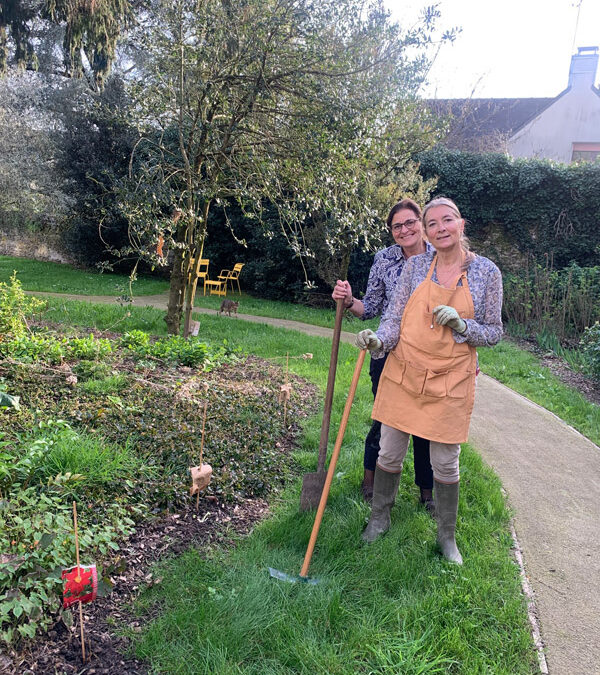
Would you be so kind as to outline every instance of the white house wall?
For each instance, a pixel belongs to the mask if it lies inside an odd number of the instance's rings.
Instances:
[[[576,87],[568,90],[547,108],[513,135],[508,142],[508,153],[514,157],[529,157],[544,158],[569,163],[572,157],[572,144],[577,142],[584,143],[600,143],[600,96],[589,87]]]

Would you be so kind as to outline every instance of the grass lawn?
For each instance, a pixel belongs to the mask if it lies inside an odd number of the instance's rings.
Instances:
[[[125,275],[111,274],[77,269],[67,265],[4,256],[0,256],[0,282],[7,282],[15,269],[24,290],[33,291],[88,295],[129,295],[129,277]],[[333,301],[330,310],[308,307],[301,304],[267,300],[253,297],[245,293],[229,293],[227,297],[240,302],[239,313],[293,320],[327,327],[331,325],[333,313],[335,309]],[[169,286],[168,281],[152,278],[140,277],[133,284],[132,288],[134,296],[140,296],[166,293]],[[223,298],[219,296],[203,295],[199,285],[194,306],[218,310]],[[377,328],[378,320],[362,322],[347,313],[344,320],[344,329],[358,332],[362,328]]]
[[[0,282],[7,282],[15,270],[24,290],[89,295],[129,295],[129,277],[121,274],[101,273],[96,271],[76,269],[69,265],[64,264],[4,256],[0,256]],[[154,278],[140,277],[133,283],[133,291],[135,295],[151,295],[164,292],[169,289],[167,281]]]
[[[367,370],[364,368],[310,573],[322,579],[320,585],[288,584],[269,578],[268,565],[295,574],[299,571],[314,515],[298,513],[299,481],[277,503],[273,516],[233,550],[214,549],[206,558],[193,551],[164,564],[159,572],[165,581],[140,599],[137,607],[142,616],[160,606],[160,613],[137,639],[137,654],[148,659],[157,672],[222,673],[533,673],[534,655],[507,527],[508,516],[497,479],[469,446],[462,453],[463,480],[458,539],[467,563],[459,569],[445,563],[435,551],[435,524],[418,504],[410,459],[407,464],[390,534],[372,546],[362,546],[359,537],[369,512],[358,496],[364,435],[368,428],[372,399]],[[313,361],[290,359],[291,369],[325,387],[330,346],[326,340],[304,336],[297,333],[233,320],[227,324],[229,341],[265,358],[313,352]],[[336,431],[357,355],[353,346],[341,344],[332,429]],[[306,471],[314,469],[320,424],[318,416],[308,423],[297,459]],[[223,321],[211,316],[202,318],[203,333],[209,340],[222,337]]]

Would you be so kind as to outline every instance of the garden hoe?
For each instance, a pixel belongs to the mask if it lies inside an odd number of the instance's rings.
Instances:
[[[338,354],[344,308],[342,298],[337,302],[331,353],[322,424],[319,447],[317,471],[304,475],[300,500],[300,510],[305,511],[317,507],[322,494],[326,478],[325,465],[327,451],[332,403],[333,398]]]
[[[303,564],[299,576],[295,577],[270,567],[269,572],[272,577],[282,580],[292,582],[300,581],[313,584],[319,583],[317,579],[309,579],[307,575],[327,501],[349,416],[366,353],[366,351],[361,349],[355,368],[336,440],[319,503]]]

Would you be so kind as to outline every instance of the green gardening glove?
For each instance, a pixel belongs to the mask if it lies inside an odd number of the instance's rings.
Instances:
[[[460,334],[464,334],[467,329],[467,324],[459,315],[456,309],[450,306],[440,305],[433,309],[433,314],[435,315],[436,321],[439,325],[450,327]]]
[[[355,341],[356,346],[360,349],[367,349],[370,351],[379,350],[382,346],[382,341],[377,336],[375,332],[370,329],[361,330],[356,336]]]

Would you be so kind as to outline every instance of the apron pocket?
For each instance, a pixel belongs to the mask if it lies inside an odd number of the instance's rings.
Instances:
[[[465,371],[454,370],[447,373],[446,386],[447,384],[447,395],[451,398],[463,399],[467,397],[473,385],[473,373]]]
[[[387,359],[382,372],[382,375],[394,382],[398,384],[402,384],[406,362],[402,359],[401,359],[392,351]]]
[[[441,372],[435,372],[428,369],[426,376],[423,392],[424,395],[439,398],[445,397],[447,392],[447,385],[446,383],[447,371]]]
[[[427,373],[427,370],[415,366],[408,362],[404,362],[404,373],[401,382],[402,386],[405,390],[418,395],[422,394]]]

